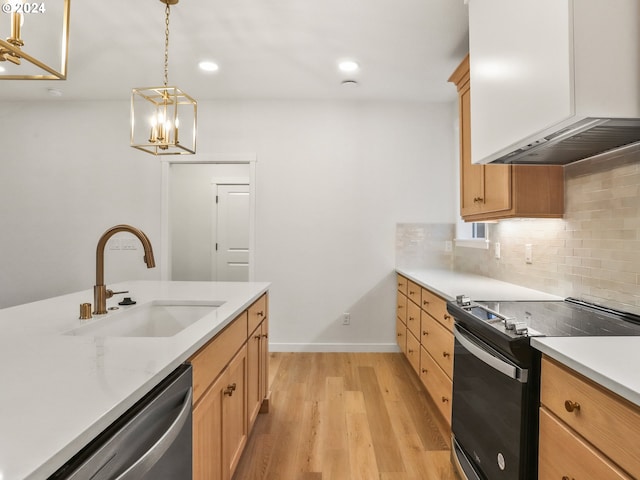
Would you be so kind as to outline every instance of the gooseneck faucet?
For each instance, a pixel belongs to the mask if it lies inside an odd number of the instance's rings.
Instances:
[[[94,314],[107,314],[106,302],[107,298],[112,298],[114,291],[107,289],[104,283],[104,252],[107,241],[115,234],[121,232],[129,232],[136,236],[142,244],[144,249],[144,260],[148,268],[155,268],[155,261],[151,244],[145,233],[138,229],[129,225],[122,224],[112,227],[103,233],[99,240],[96,251],[96,283],[94,287],[94,305],[95,307]]]

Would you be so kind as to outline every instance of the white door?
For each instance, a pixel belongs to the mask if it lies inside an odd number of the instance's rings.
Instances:
[[[249,184],[237,185],[224,185],[216,184],[215,206],[214,210],[215,214],[214,250],[212,270],[212,279],[219,281],[249,281],[249,230],[250,196]]]

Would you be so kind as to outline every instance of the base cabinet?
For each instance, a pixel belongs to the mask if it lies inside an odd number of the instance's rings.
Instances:
[[[418,375],[446,423],[450,426],[451,420],[452,377],[453,367],[453,318],[447,313],[445,300],[429,290],[422,287],[398,274],[398,292],[396,329],[399,346]]]
[[[267,298],[265,294],[194,355],[191,359],[194,375],[193,444],[193,480],[227,480],[231,479],[246,445],[249,432],[259,412],[267,411],[264,407],[268,396],[268,325],[266,316]],[[253,308],[257,305],[260,321],[251,332]]]

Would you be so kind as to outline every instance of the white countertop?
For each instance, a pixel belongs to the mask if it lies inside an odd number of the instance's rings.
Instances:
[[[396,269],[397,272],[448,300],[455,300],[456,296],[464,294],[476,301],[485,300],[501,300],[505,301],[516,300],[563,300],[563,298],[543,292],[483,276],[446,270],[428,269]]]
[[[534,337],[531,342],[532,346],[569,367],[635,404],[640,406],[640,337]],[[456,295],[465,294],[473,300],[502,300],[506,301],[519,300],[537,301],[542,300],[564,300],[561,297],[482,276],[446,270],[413,269],[396,269],[397,272],[448,300],[454,300]]]
[[[184,300],[225,302],[220,307],[174,336],[161,338],[68,336],[60,334],[87,322],[78,320],[79,304],[94,300],[91,290],[0,310],[0,378],[3,384],[0,399],[0,480],[44,480],[148,392],[161,380],[187,359],[268,289],[269,283],[135,281],[109,285],[115,291],[124,290],[140,304],[155,300]],[[107,320],[129,307],[122,307],[118,311],[95,317],[88,322]],[[116,305],[125,295],[118,295],[107,302],[108,306]]]
[[[542,337],[532,339],[532,345],[543,353],[557,360],[565,365],[635,404],[640,406],[640,337]]]

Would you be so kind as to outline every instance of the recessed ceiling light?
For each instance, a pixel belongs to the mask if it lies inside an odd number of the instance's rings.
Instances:
[[[217,63],[210,61],[203,61],[199,62],[199,67],[202,71],[209,72],[215,72],[219,70],[219,67]]]
[[[343,72],[354,72],[358,70],[360,68],[358,63],[352,60],[346,60],[342,61],[338,64],[338,68]]]

